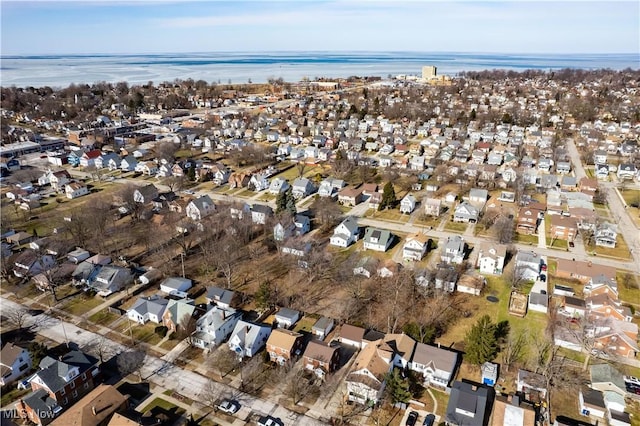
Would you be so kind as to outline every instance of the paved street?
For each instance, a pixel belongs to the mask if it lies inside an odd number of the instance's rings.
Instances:
[[[622,235],[630,248],[633,261],[629,262],[632,267],[624,269],[630,269],[640,273],[640,232],[633,221],[629,216],[623,202],[617,193],[613,182],[599,182],[600,187],[605,191],[607,199],[607,203],[615,222],[618,226],[619,235]],[[567,150],[571,158],[573,165],[575,174],[578,180],[586,175],[579,153],[574,141],[570,139],[567,142]],[[605,263],[610,264],[608,258]]]
[[[147,354],[141,372],[142,379],[166,389],[171,389],[193,400],[202,401],[203,393],[209,389],[208,384],[210,379],[192,371],[179,368],[171,362]],[[24,327],[33,327],[37,333],[59,343],[65,343],[67,339],[81,347],[90,346],[105,337],[95,333],[82,329],[71,323],[62,321],[43,313],[29,318]],[[251,411],[264,415],[268,414],[283,420],[285,425],[301,425],[319,426],[326,424],[318,420],[295,413],[277,404],[249,395],[229,386],[213,381],[216,393],[232,395],[242,406],[251,407]],[[129,350],[130,349],[114,341],[108,339],[109,356]],[[0,299],[2,310],[21,307],[18,303],[2,298]]]

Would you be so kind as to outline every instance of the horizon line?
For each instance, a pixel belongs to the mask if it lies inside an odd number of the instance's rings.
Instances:
[[[254,55],[267,54],[282,54],[301,53],[309,55],[317,53],[328,54],[342,54],[346,53],[361,54],[401,53],[414,54],[453,54],[476,55],[513,55],[530,56],[537,55],[560,56],[584,56],[589,55],[608,56],[621,55],[636,56],[640,57],[640,52],[504,52],[490,51],[482,52],[460,51],[438,51],[404,50],[272,50],[268,51],[234,50],[216,50],[214,51],[165,52],[144,52],[130,53],[118,52],[60,53],[44,53],[0,54],[0,58],[46,56],[134,56],[157,55],[177,55],[200,54],[250,54]]]

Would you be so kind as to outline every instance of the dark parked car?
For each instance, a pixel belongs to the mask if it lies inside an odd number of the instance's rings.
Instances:
[[[569,241],[571,242],[567,243],[569,244],[569,247],[574,248],[575,246],[574,242]]]
[[[433,414],[428,414],[425,418],[423,422],[423,426],[433,426],[435,421],[435,415]]]
[[[405,423],[405,426],[415,426],[416,423],[419,415],[416,411],[411,411],[409,414]]]
[[[546,282],[546,276],[545,274],[541,274],[539,277],[539,280],[542,282]]]

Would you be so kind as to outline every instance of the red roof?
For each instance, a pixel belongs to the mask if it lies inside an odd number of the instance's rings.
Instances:
[[[91,150],[93,151],[89,151],[84,154],[83,157],[91,159],[94,159],[100,157],[102,153],[101,154],[101,150]]]

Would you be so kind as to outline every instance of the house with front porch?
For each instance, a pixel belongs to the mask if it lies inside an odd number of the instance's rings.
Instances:
[[[506,256],[506,245],[490,243],[484,241],[480,243],[477,263],[480,273],[495,275],[502,275]]]
[[[202,349],[210,350],[218,346],[222,343],[230,336],[239,320],[242,318],[242,313],[232,308],[219,306],[209,306],[208,311],[197,320],[196,324],[196,328],[191,340],[193,345]]]
[[[420,233],[415,233],[407,237],[403,246],[403,259],[406,260],[419,261],[423,258],[426,253],[428,249],[429,243],[429,238],[426,234]]]
[[[268,338],[272,331],[271,327],[265,324],[260,324],[242,320],[236,323],[228,342],[229,347],[239,358],[248,357],[252,357],[258,353],[265,345]]]
[[[383,229],[368,227],[365,231],[365,235],[363,239],[363,243],[364,249],[378,251],[382,252],[386,252],[391,245],[394,239],[394,235],[390,231]]]
[[[345,379],[349,401],[355,402],[363,405],[372,406],[378,403],[382,397],[385,386],[385,376],[391,370],[393,365],[391,361],[394,355],[391,350],[381,347],[383,343],[382,339],[367,344],[357,355],[351,371]]]
[[[409,366],[410,370],[414,371],[422,375],[424,386],[432,386],[441,389],[446,389],[453,378],[455,373],[458,359],[457,353],[449,350],[434,346],[421,343],[417,343],[413,352]]]
[[[300,355],[303,342],[303,335],[299,333],[285,329],[279,328],[273,330],[269,336],[266,343],[266,350],[269,355],[271,361],[282,366],[286,363],[294,360]]]

